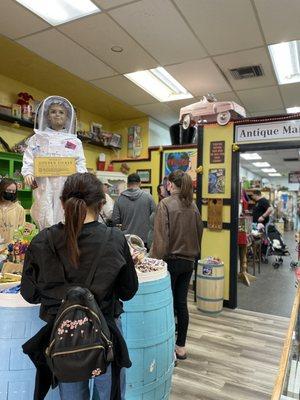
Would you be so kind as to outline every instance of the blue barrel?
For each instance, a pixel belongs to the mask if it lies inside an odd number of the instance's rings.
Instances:
[[[164,400],[169,398],[171,387],[171,380],[173,371],[174,363],[175,329],[172,293],[170,283],[170,276],[154,281],[140,283],[138,292],[132,300],[124,303],[125,312],[122,316],[122,325],[124,334],[128,347],[131,360],[133,364],[131,368],[126,371],[126,400]]]
[[[38,331],[43,326],[43,322],[38,317],[39,307],[35,306],[11,307],[5,307],[1,306],[1,297],[6,295],[1,295],[0,302],[0,395],[0,400],[29,400],[33,399],[34,388],[35,384],[35,375],[36,371],[34,366],[29,357],[22,352],[22,345]],[[45,400],[59,400],[60,398],[57,390],[51,390]]]

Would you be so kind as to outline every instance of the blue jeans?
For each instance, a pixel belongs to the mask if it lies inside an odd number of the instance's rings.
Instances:
[[[90,381],[77,382],[69,383],[59,382],[59,388],[61,400],[92,400],[90,399],[99,400],[110,400],[111,388],[112,381],[111,370],[111,365],[109,365],[106,373],[97,377]],[[126,373],[125,368],[122,368],[120,373],[121,393],[121,400],[125,400],[126,380]],[[115,321],[122,334],[122,328],[121,317]],[[94,397],[90,394],[90,390],[91,382],[95,392],[98,393],[98,399],[96,393],[95,393]]]

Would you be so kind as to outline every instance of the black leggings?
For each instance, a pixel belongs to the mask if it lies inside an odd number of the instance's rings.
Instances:
[[[187,299],[188,289],[194,266],[194,262],[192,261],[181,259],[171,259],[167,261],[169,274],[170,273],[174,304],[174,311],[177,316],[177,337],[176,344],[179,346],[185,346],[186,339],[189,321],[189,316],[187,304]]]

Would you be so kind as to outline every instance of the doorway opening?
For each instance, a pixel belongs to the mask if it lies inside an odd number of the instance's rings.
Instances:
[[[295,235],[296,231],[300,230],[300,186],[299,182],[300,158],[300,143],[270,143],[267,150],[265,144],[240,145],[240,152],[236,155],[238,189],[236,195],[238,202],[236,209],[238,226],[238,267],[236,272],[237,286],[237,307],[242,309],[281,316],[289,317],[295,295],[295,277],[293,267],[293,262],[298,259],[297,246]]]

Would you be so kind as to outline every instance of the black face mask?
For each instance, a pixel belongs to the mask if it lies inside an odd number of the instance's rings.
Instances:
[[[8,192],[4,192],[3,195],[3,199],[5,200],[14,202],[17,198],[17,194],[15,193]]]

